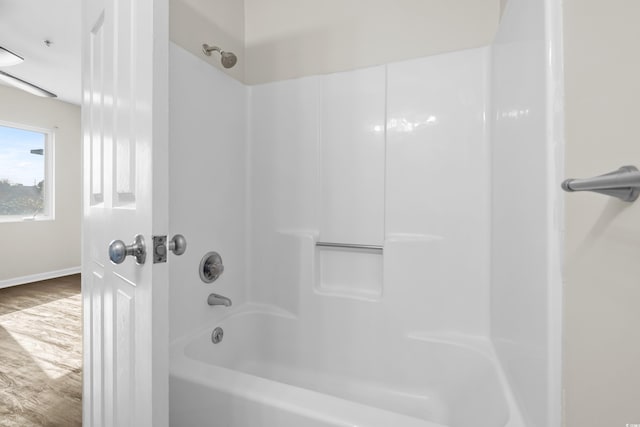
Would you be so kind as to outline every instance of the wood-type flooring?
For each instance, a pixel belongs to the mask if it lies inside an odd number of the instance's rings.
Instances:
[[[73,427],[82,425],[82,307],[80,289],[80,274],[60,278],[0,289],[0,427],[56,426]]]

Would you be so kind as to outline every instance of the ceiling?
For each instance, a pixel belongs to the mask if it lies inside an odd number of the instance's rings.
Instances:
[[[80,59],[81,37],[81,0],[0,0],[0,45],[25,58],[21,64],[0,68],[1,70],[56,94],[60,100],[80,105],[81,93],[81,66]],[[52,43],[47,47],[44,40],[48,40]]]

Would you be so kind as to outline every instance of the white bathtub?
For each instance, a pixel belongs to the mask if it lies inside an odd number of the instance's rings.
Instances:
[[[296,317],[269,307],[246,304],[234,309],[219,308],[222,318],[204,331],[172,344],[170,387],[170,418],[172,426],[261,427],[437,427],[522,427],[521,422],[490,349],[478,341],[447,337],[413,333],[405,335],[374,329],[354,340],[348,326],[328,331],[320,325],[304,325]],[[217,344],[211,342],[211,331],[217,326],[224,328],[224,340]]]

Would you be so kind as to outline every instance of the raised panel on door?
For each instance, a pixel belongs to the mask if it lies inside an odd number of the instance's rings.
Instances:
[[[104,276],[102,269],[98,268],[97,271],[93,271],[90,278],[88,279],[90,304],[88,308],[90,311],[90,323],[91,327],[90,346],[90,367],[86,367],[85,375],[90,375],[91,384],[90,387],[92,397],[89,406],[91,410],[89,418],[94,426],[99,426],[103,425],[103,406],[104,400],[102,396],[103,372],[101,368],[104,357],[102,337],[103,315],[103,307],[102,303]]]
[[[113,186],[113,207],[121,207],[134,208],[136,200],[136,151],[137,147],[135,133],[135,89],[134,72],[137,54],[135,46],[131,41],[134,34],[133,24],[136,20],[138,12],[135,0],[116,0],[114,28],[116,56],[114,101],[115,105],[114,139]]]
[[[95,205],[104,202],[104,179],[103,175],[104,169],[104,121],[104,89],[105,67],[104,49],[105,41],[104,14],[100,14],[91,31],[89,38],[89,65],[90,69],[88,85],[89,97],[88,113],[89,125],[89,145],[84,148],[89,150],[90,186],[90,204]]]
[[[135,405],[133,375],[134,369],[133,365],[135,349],[134,341],[135,331],[135,283],[117,275],[117,282],[114,296],[115,340],[118,351],[115,357],[115,400],[117,419],[115,425],[120,426],[132,425],[132,409]]]

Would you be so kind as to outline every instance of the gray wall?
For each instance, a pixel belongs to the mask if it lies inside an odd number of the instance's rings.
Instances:
[[[640,261],[640,202],[630,204],[597,194],[578,193],[566,195],[565,332],[565,415],[567,427],[623,426],[640,422]],[[564,13],[566,104],[566,172],[568,177],[585,177],[608,172],[624,165],[640,165],[640,82],[640,51],[638,44],[640,37],[640,2],[628,0],[566,0]]]

